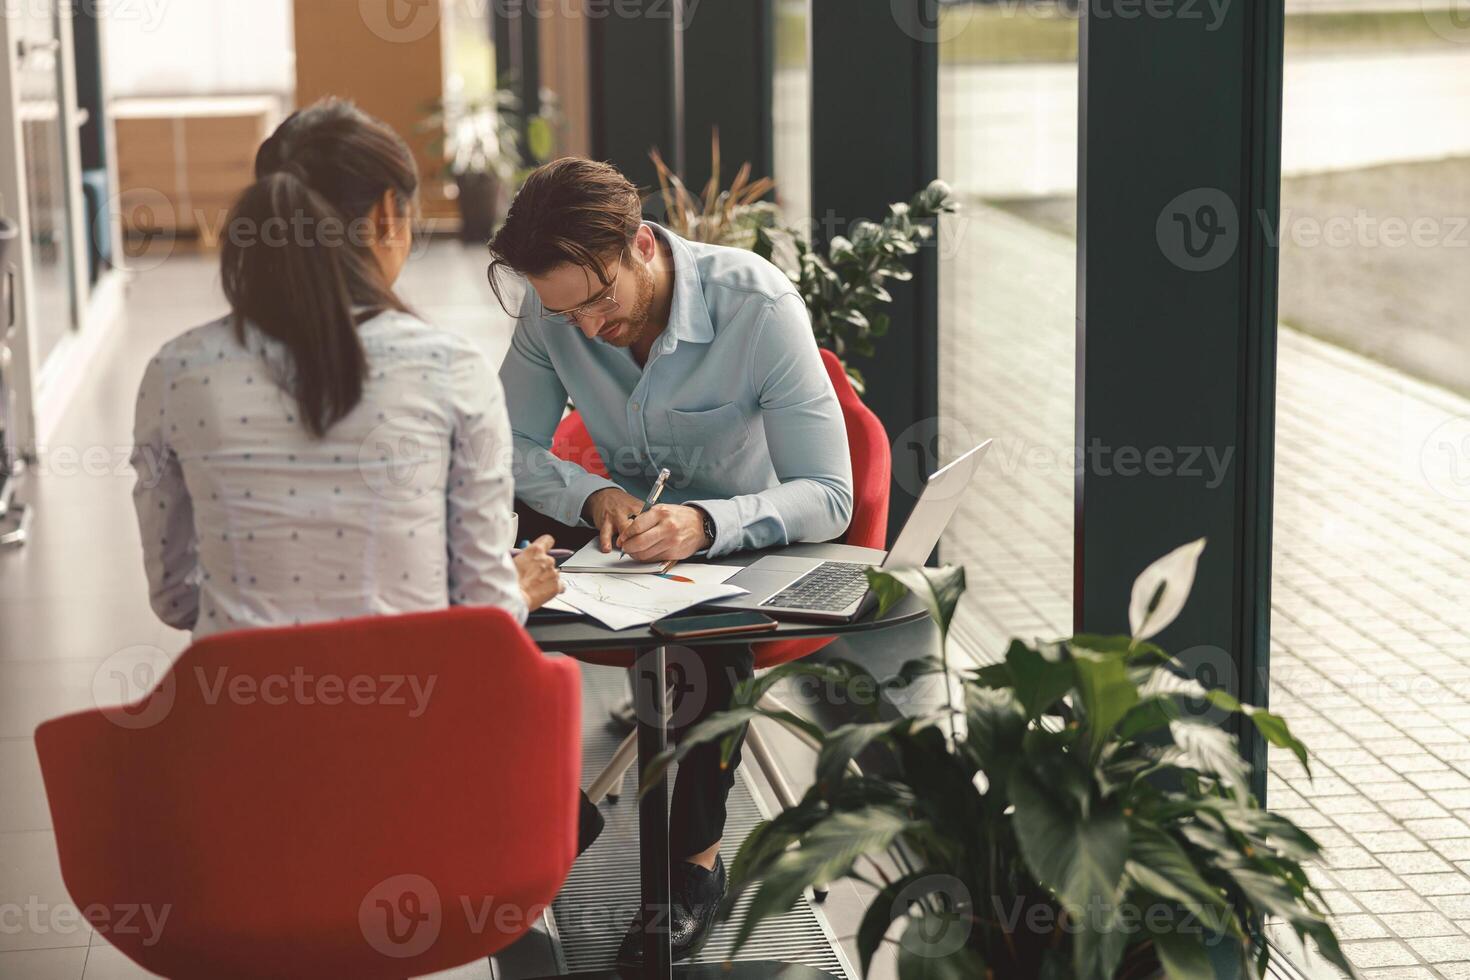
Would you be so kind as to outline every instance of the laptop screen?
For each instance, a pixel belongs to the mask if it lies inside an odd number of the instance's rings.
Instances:
[[[961,502],[980,463],[993,440],[987,440],[936,472],[929,478],[913,510],[881,567],[885,569],[915,567],[921,567],[926,563]]]

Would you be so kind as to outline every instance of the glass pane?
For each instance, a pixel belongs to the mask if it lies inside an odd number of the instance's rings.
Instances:
[[[447,94],[462,94],[471,98],[487,96],[496,89],[498,81],[509,81],[495,78],[497,70],[504,73],[509,66],[496,66],[490,19],[490,8],[481,0],[450,0],[443,5],[443,31],[445,35],[445,89]]]
[[[788,222],[805,227],[810,215],[810,120],[811,80],[808,43],[809,13],[808,0],[778,0],[775,7],[773,106],[773,166],[778,200]]]
[[[1077,15],[1067,4],[1044,0],[1023,5],[945,4],[936,28],[940,49],[940,172],[961,200],[961,211],[941,221],[940,399],[937,462],[944,463],[987,437],[996,440],[977,484],[940,545],[944,561],[965,563],[970,583],[959,621],[960,635],[991,656],[999,655],[1008,636],[1049,637],[1071,634],[1072,607],[1077,110]]]
[[[292,0],[189,0],[185,3],[148,4],[134,3],[112,4],[102,34],[109,94],[115,98],[148,97],[174,98],[195,95],[257,94],[289,94],[295,83]],[[475,0],[483,8],[487,0]]]
[[[1470,966],[1470,630],[1465,621],[1470,581],[1470,334],[1470,22],[1446,0],[1421,5],[1307,5],[1287,12],[1282,168],[1280,315],[1270,701],[1314,751],[1311,782],[1296,761],[1271,751],[1268,793],[1270,805],[1309,829],[1327,848],[1327,866],[1317,877],[1340,924],[1347,955],[1362,967],[1402,968],[1398,975],[1461,977]]]
[[[30,332],[30,341],[41,362],[76,324],[70,251],[69,186],[65,155],[58,32],[54,4],[28,5],[19,16],[19,112],[22,124],[33,272],[31,287],[37,319]]]

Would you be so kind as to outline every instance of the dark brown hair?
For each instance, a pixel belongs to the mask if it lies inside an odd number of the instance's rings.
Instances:
[[[291,115],[259,149],[255,164],[256,183],[243,192],[231,212],[221,253],[222,285],[233,312],[237,335],[244,341],[246,320],[285,345],[291,357],[290,376],[284,381],[297,403],[304,426],[319,437],[360,402],[367,370],[366,357],[357,333],[356,308],[406,310],[382,275],[372,253],[365,223],[374,206],[390,191],[403,213],[412,208],[418,185],[417,169],[407,145],[387,126],[344,100],[324,99]]]
[[[583,158],[567,157],[542,165],[528,177],[510,207],[505,221],[490,244],[491,261],[488,271],[489,282],[503,308],[508,310],[497,273],[503,268],[524,275],[541,276],[566,262],[587,269],[605,286],[610,283],[603,264],[633,241],[641,224],[641,201],[637,188],[615,166]]]

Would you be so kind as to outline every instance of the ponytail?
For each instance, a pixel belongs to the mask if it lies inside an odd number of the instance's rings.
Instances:
[[[303,425],[318,438],[359,404],[369,368],[357,330],[357,310],[407,310],[386,282],[360,229],[375,205],[390,191],[400,207],[410,208],[418,179],[407,147],[387,127],[344,102],[329,99],[295,114],[262,146],[256,160],[257,181],[242,194],[231,211],[221,255],[222,284],[233,313],[236,330],[243,342],[247,322],[284,345],[290,356],[290,377],[283,380],[297,403]]]

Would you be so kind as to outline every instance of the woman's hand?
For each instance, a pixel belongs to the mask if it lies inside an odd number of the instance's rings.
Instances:
[[[529,610],[534,611],[561,593],[564,589],[555,561],[549,554],[555,540],[549,535],[543,535],[513,558],[522,592]]]

